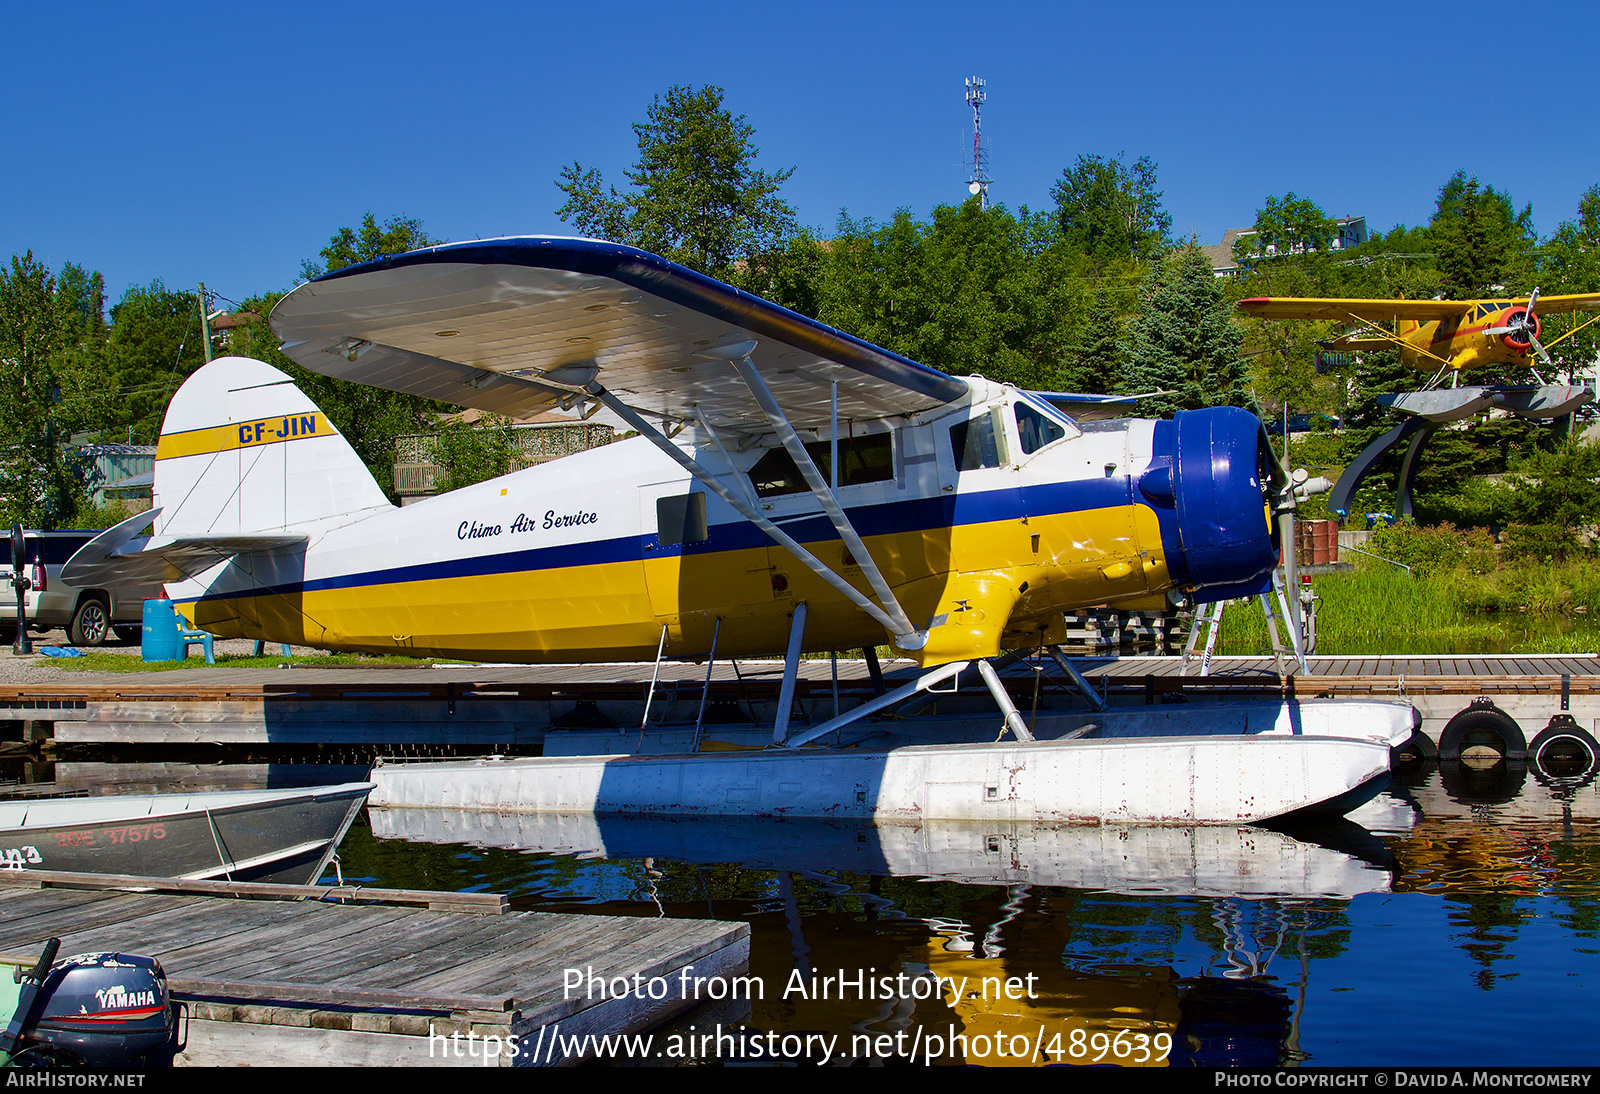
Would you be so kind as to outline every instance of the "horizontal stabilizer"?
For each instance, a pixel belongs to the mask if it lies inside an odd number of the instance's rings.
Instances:
[[[306,544],[306,534],[281,532],[245,534],[160,536],[150,539],[139,534],[159,515],[160,509],[140,513],[101,533],[72,556],[62,568],[62,579],[71,586],[96,587],[174,582],[192,578],[238,554],[265,552]]]
[[[1398,343],[1393,337],[1348,335],[1317,342],[1318,346],[1325,350],[1339,352],[1377,351],[1395,348]]]

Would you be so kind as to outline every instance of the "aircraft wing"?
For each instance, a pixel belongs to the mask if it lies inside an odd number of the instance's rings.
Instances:
[[[1540,295],[1535,306],[1536,312],[1542,314],[1595,310],[1600,310],[1600,294],[1585,294],[1557,295]],[[1519,304],[1526,303],[1526,300],[1519,299],[1511,302]]]
[[[1503,297],[1464,301],[1313,298],[1260,298],[1242,299],[1236,306],[1238,311],[1259,318],[1348,321],[1353,317],[1373,322],[1383,322],[1399,319],[1426,322],[1464,316],[1482,302],[1499,306],[1528,304],[1529,297]],[[1600,294],[1539,295],[1535,309],[1540,314],[1560,313],[1600,309]]]
[[[1127,416],[1143,399],[1172,393],[1165,391],[1157,391],[1131,395],[1108,395],[1058,392],[1029,391],[1028,394],[1048,402],[1079,421],[1097,421]]]
[[[1350,321],[1352,317],[1373,322],[1384,322],[1400,319],[1428,322],[1467,315],[1478,301],[1352,299],[1328,298],[1277,298],[1259,297],[1239,300],[1236,310],[1258,318],[1279,319]],[[1544,310],[1544,298],[1540,298],[1540,310]]]
[[[158,508],[134,516],[101,533],[75,553],[62,567],[61,577],[66,584],[82,587],[168,583],[193,577],[237,554],[273,550],[305,544],[308,536],[298,533],[237,533],[208,536],[166,536],[148,539],[137,534],[162,511]]]
[[[858,421],[914,413],[954,401],[967,392],[966,383],[638,249],[596,240],[526,237],[443,245],[345,268],[301,286],[280,301],[269,320],[289,357],[314,372],[508,415],[521,415],[572,403],[580,393],[553,370],[598,366],[598,382],[638,412],[688,422],[699,408],[712,424],[748,433],[767,433],[771,426],[728,360],[705,356],[708,350],[754,341],[753,361],[791,422],[798,428],[828,425],[833,382],[838,381],[839,418]]]

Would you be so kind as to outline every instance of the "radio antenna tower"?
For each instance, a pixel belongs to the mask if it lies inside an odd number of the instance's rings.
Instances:
[[[983,142],[981,128],[981,108],[986,98],[986,82],[983,78],[974,76],[966,79],[966,100],[973,110],[973,125],[972,171],[968,184],[969,193],[979,197],[981,210],[989,209],[989,198],[988,191],[991,180],[988,173],[988,158]]]

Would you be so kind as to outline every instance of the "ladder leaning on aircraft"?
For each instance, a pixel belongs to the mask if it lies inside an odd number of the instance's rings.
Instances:
[[[640,435],[398,509],[388,503],[347,442],[286,375],[259,361],[225,357],[198,370],[171,400],[156,458],[156,509],[110,529],[68,563],[74,576],[159,577],[189,623],[219,634],[342,649],[540,663],[738,656],[787,650],[786,686],[791,688],[800,652],[892,644],[927,670],[908,687],[844,716],[851,719],[950,678],[973,660],[1019,739],[1029,735],[988,661],[1005,648],[1057,646],[1064,634],[1063,611],[1088,605],[1149,603],[1173,595],[1203,602],[1267,592],[1300,485],[1284,474],[1255,415],[1228,406],[1180,413],[1170,422],[1114,418],[1132,399],[1020,391],[979,377],[953,378],[644,252],[594,240],[518,238],[439,246],[347,268],[298,287],[270,317],[288,357],[318,373],[508,415],[609,407]],[[791,746],[832,732],[833,723],[790,736],[782,712],[774,740]],[[154,516],[154,536],[135,537]]]

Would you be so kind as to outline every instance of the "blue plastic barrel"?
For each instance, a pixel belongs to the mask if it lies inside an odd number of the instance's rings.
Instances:
[[[184,661],[187,656],[187,645],[180,640],[180,623],[171,600],[164,599],[147,599],[143,603],[141,642],[141,655],[144,662]]]

